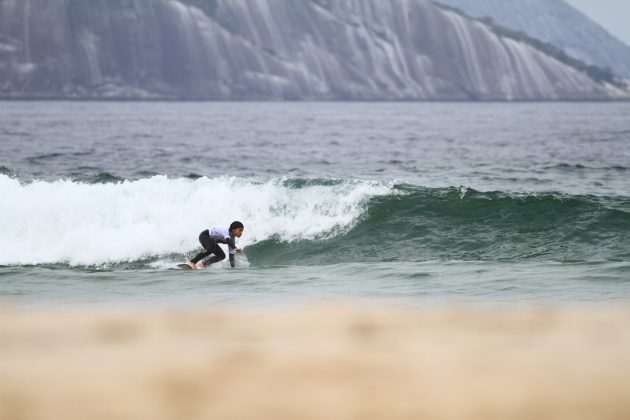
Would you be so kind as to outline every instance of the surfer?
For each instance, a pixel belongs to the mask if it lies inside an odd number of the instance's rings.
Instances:
[[[229,227],[229,229],[215,228],[204,230],[199,236],[199,240],[204,250],[187,263],[186,265],[192,269],[197,269],[197,263],[204,259],[199,268],[204,268],[214,263],[224,260],[226,256],[219,244],[228,244],[230,267],[235,268],[235,253],[242,253],[241,249],[236,247],[235,240],[241,237],[245,226],[240,221],[234,221]],[[215,254],[212,257],[208,258],[211,254]]]

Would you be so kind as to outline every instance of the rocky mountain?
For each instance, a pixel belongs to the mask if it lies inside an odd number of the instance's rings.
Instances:
[[[437,6],[429,0],[0,0],[0,97],[221,99],[356,100],[511,100],[606,99],[628,97],[628,88],[611,80],[595,77],[578,66],[568,64],[524,41],[500,34],[485,24]]]
[[[588,63],[603,67],[607,67],[623,77],[630,78],[630,47],[611,35],[602,27],[563,0],[437,0],[441,3],[458,8],[470,16],[479,17],[489,17],[501,25],[524,32],[536,38],[555,45],[561,48],[568,54]]]

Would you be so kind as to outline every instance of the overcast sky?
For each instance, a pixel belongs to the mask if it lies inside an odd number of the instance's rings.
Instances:
[[[619,39],[630,45],[630,0],[565,0],[579,9],[610,32]]]

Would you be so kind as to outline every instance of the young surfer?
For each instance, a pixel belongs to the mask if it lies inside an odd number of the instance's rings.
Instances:
[[[226,256],[224,252],[218,244],[228,244],[230,267],[235,268],[235,253],[242,253],[241,249],[236,247],[235,240],[241,237],[245,226],[240,221],[235,221],[230,225],[229,229],[213,228],[203,231],[199,236],[199,240],[205,251],[200,253],[187,263],[186,265],[192,269],[198,268],[197,263],[213,254],[213,256],[202,262],[199,268],[203,268],[214,263],[224,260]]]

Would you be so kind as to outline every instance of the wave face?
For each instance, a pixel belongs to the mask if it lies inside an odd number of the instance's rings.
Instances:
[[[275,238],[284,242],[313,239],[349,229],[363,215],[368,198],[391,193],[390,187],[375,183],[354,181],[325,181],[275,180],[260,182],[231,178],[170,179],[161,175],[144,180],[91,184],[62,180],[50,182],[38,181],[24,184],[5,175],[0,175],[0,189],[3,193],[0,211],[0,265],[67,263],[73,265],[96,265],[139,260],[171,254],[190,254],[198,248],[197,236],[201,230],[215,226],[226,226],[235,219],[245,222],[246,231],[241,244],[246,245]]]
[[[241,244],[247,246],[247,259],[251,265],[323,265],[345,262],[371,262],[447,260],[452,261],[556,261],[567,262],[620,261],[630,259],[630,198],[551,194],[510,194],[499,192],[483,192],[462,188],[428,188],[410,185],[395,185],[354,180],[333,180],[277,179],[264,182],[237,178],[170,179],[161,175],[142,180],[92,184],[62,180],[50,182],[38,181],[24,184],[6,175],[0,175],[0,188],[4,195],[0,208],[0,265],[43,264],[99,265],[159,258],[182,259],[198,249],[197,234],[210,226],[225,226],[237,218],[245,223],[246,231]]]
[[[417,261],[440,260],[491,261],[525,261],[530,260],[572,262],[583,262],[609,260],[627,260],[630,256],[630,199],[565,195],[545,193],[532,195],[474,191],[461,188],[436,189],[413,186],[398,186],[394,195],[372,197],[368,210],[349,232],[342,232],[325,241],[303,241],[291,244],[278,241],[266,241],[249,250],[248,255],[251,262],[279,263],[326,264],[354,261]]]

